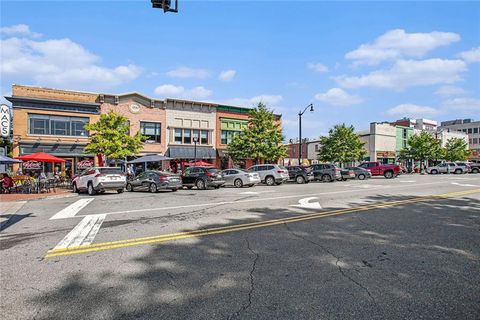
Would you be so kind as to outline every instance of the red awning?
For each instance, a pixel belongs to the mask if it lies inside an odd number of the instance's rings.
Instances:
[[[15,159],[19,159],[25,161],[29,161],[48,162],[52,163],[57,162],[65,162],[65,160],[43,152],[38,152],[32,154],[15,157]]]
[[[187,167],[190,166],[214,166],[213,164],[206,162],[202,161],[199,161],[195,162],[185,162],[184,161],[183,166]]]

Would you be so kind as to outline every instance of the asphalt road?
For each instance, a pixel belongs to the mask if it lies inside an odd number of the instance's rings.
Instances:
[[[300,185],[289,184],[272,187],[260,186],[245,189],[225,188],[205,191],[183,190],[177,192],[106,194],[91,197],[84,195],[60,199],[30,201],[21,208],[16,217],[0,234],[1,304],[1,319],[480,319],[480,175],[421,176],[406,175],[392,180],[377,178],[371,180]]]

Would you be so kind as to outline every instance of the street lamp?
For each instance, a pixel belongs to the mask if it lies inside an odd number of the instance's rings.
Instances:
[[[152,6],[154,8],[164,9],[164,13],[169,12],[173,12],[177,13],[178,11],[178,0],[175,0],[175,6],[176,7],[172,8],[172,1],[170,0],[151,0]]]
[[[198,141],[198,137],[194,136],[193,138],[194,146],[194,163],[198,162],[197,161],[197,148],[196,148]]]
[[[298,113],[299,119],[299,150],[298,161],[298,165],[301,165],[302,155],[302,116],[306,111],[309,107],[310,108],[310,112],[313,112],[314,110],[313,104],[309,104],[308,107],[307,105],[303,111]]]

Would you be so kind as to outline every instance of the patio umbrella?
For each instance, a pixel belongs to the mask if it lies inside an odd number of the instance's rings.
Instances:
[[[41,162],[47,162],[51,163],[60,162],[65,162],[65,160],[43,152],[38,152],[36,153],[30,154],[22,156],[16,157],[14,158],[19,160],[28,161],[32,161],[30,160]]]
[[[149,155],[138,158],[128,162],[130,164],[138,163],[155,162],[163,161],[167,160],[171,160],[174,158],[170,158],[165,156],[154,154],[150,155]]]
[[[23,161],[19,160],[13,159],[6,156],[0,155],[0,164],[7,164],[20,163]]]

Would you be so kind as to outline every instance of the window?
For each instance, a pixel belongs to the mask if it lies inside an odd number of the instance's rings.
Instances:
[[[182,129],[176,128],[174,134],[174,139],[175,143],[182,143]]]
[[[204,130],[200,131],[201,137],[200,141],[202,145],[205,144],[205,145],[208,144],[208,131]]]
[[[468,134],[472,134],[472,128],[468,128]]]
[[[186,144],[190,144],[192,143],[191,136],[191,130],[189,129],[184,129],[183,132],[184,136],[183,134],[183,143]]]
[[[473,138],[473,144],[477,144],[479,139],[477,138]]]
[[[317,152],[319,150],[319,146],[317,143],[315,146],[315,151]]]
[[[147,141],[152,141],[157,143],[161,143],[161,125],[160,123],[148,122],[140,122],[140,131],[143,135],[147,136]]]
[[[198,144],[199,142],[200,144],[200,140],[199,133],[200,131],[196,129],[192,130],[193,132],[192,136],[193,136],[192,142],[194,143],[196,140]]]
[[[407,130],[405,129],[403,129],[403,139],[406,139],[407,137]]]
[[[473,128],[473,133],[476,134],[479,132],[479,128]]]
[[[231,143],[233,139],[236,135],[241,133],[241,131],[222,130],[221,131],[221,144],[225,144],[224,145]]]
[[[53,116],[34,114],[29,114],[29,134],[49,135],[70,136],[88,136],[88,132],[85,130],[84,126],[89,123],[89,118],[73,117],[57,116]]]

